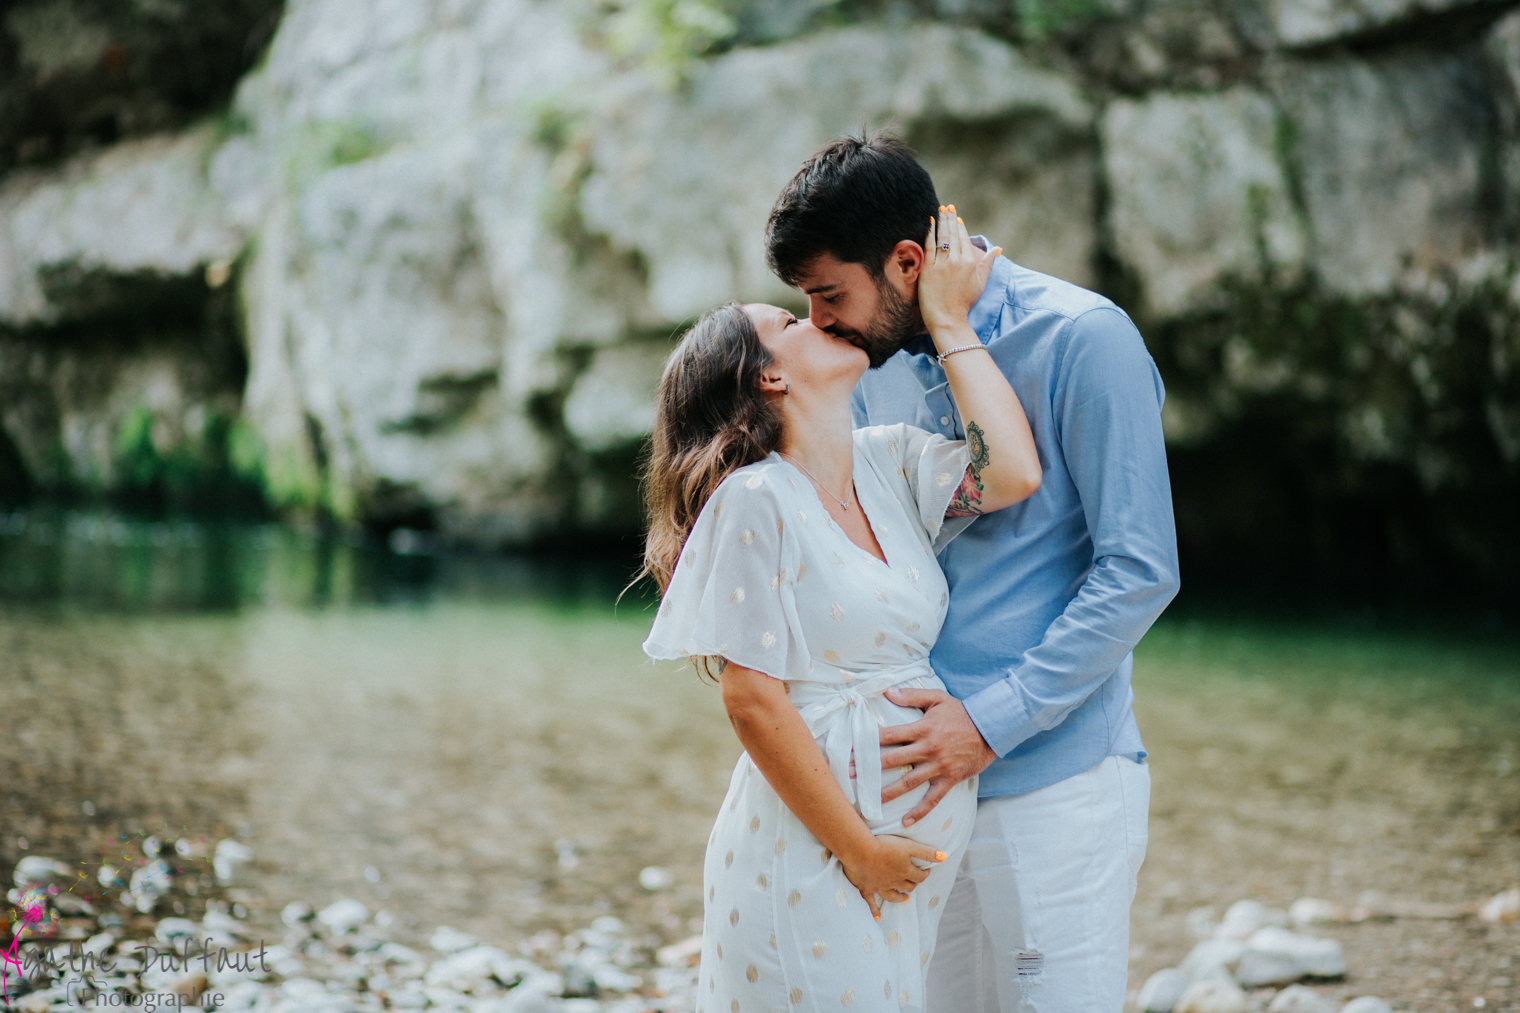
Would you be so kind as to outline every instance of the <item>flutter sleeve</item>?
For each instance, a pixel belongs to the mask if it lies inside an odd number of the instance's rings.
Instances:
[[[946,518],[946,512],[966,473],[970,458],[966,441],[952,440],[905,423],[870,428],[855,431],[857,440],[863,440],[878,453],[884,452],[906,484],[913,503],[909,513],[917,518],[935,554],[975,520],[975,516]]]
[[[665,660],[717,654],[735,663],[781,679],[806,672],[808,658],[798,630],[793,584],[795,564],[776,491],[762,469],[736,473],[724,481],[705,505],[690,532],[643,649],[650,658]]]

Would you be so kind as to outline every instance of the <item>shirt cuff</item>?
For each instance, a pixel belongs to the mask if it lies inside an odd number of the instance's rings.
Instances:
[[[988,745],[1000,757],[1005,756],[1039,730],[1031,725],[1031,716],[1012,683],[1012,679],[1005,677],[966,698],[963,703],[968,715]]]

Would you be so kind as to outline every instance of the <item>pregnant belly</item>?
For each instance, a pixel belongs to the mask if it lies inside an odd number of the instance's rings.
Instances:
[[[929,784],[921,784],[899,797],[883,803],[881,819],[866,821],[874,834],[897,834],[942,847],[948,839],[956,837],[962,823],[967,829],[975,814],[977,779],[973,778],[954,786],[932,811],[909,827],[903,827],[902,820],[929,792]],[[872,709],[880,719],[883,727],[912,723],[924,716],[921,709],[895,706],[883,696],[872,701]],[[882,773],[883,788],[888,787],[912,771],[910,767],[901,766],[885,768]],[[925,681],[927,689],[943,689],[943,684],[936,679]]]

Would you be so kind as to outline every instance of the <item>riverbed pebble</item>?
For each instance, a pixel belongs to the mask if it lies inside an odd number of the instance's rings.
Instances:
[[[675,883],[675,874],[667,868],[656,866],[650,866],[641,870],[638,877],[640,884],[643,888],[652,892],[670,889]]]
[[[1239,986],[1227,980],[1211,979],[1193,983],[1181,996],[1174,1007],[1174,1013],[1249,1013],[1250,1005],[1247,995]]]
[[[1240,959],[1246,948],[1243,941],[1228,939],[1210,939],[1197,944],[1178,967],[1192,982],[1217,977],[1231,978],[1230,967]]]
[[[451,953],[469,948],[477,945],[478,941],[474,936],[447,926],[439,926],[429,939],[429,945],[435,950],[441,953]]]
[[[1347,970],[1342,947],[1338,940],[1303,935],[1275,926],[1268,926],[1257,931],[1250,937],[1236,967],[1235,977],[1239,984],[1249,987],[1289,984],[1305,977],[1330,978],[1343,976]]]
[[[1379,997],[1371,996],[1360,996],[1349,1001],[1341,1009],[1340,1013],[1393,1013],[1393,1008],[1389,1003]]]
[[[140,913],[149,913],[153,911],[161,897],[170,892],[173,886],[173,879],[167,863],[162,860],[154,860],[135,870],[132,875],[125,896],[129,894],[132,903]]]
[[[353,931],[369,919],[371,911],[361,902],[352,898],[343,898],[322,909],[317,915],[317,919],[333,934],[338,935]]]
[[[236,876],[239,867],[253,860],[253,852],[244,844],[229,838],[218,841],[213,858],[213,868],[218,882],[225,884],[231,882]]]
[[[1165,968],[1150,975],[1141,989],[1137,1001],[1139,1008],[1145,1013],[1171,1013],[1183,995],[1193,983],[1190,977],[1177,968]]]
[[[1277,993],[1267,1007],[1267,1013],[1337,1013],[1338,1005],[1314,990],[1302,985],[1292,985]]]
[[[1508,923],[1520,920],[1520,888],[1513,888],[1495,895],[1482,905],[1479,911],[1479,917],[1485,921],[1493,923]]]
[[[1269,908],[1256,900],[1244,899],[1234,903],[1226,912],[1216,931],[1216,936],[1221,939],[1245,940],[1262,928],[1268,926],[1286,926],[1288,922],[1288,912]]]
[[[69,868],[62,863],[53,859],[41,856],[25,856],[19,860],[13,872],[13,881],[15,886],[23,889],[33,886],[59,885],[71,881],[73,877]]]
[[[1329,901],[1316,898],[1301,898],[1291,905],[1288,912],[1290,922],[1296,929],[1348,920],[1348,912],[1341,906]]]
[[[66,865],[40,856],[28,856],[8,897],[19,906],[38,909],[43,918],[30,935],[22,925],[21,945],[66,960],[70,944],[114,961],[114,971],[93,977],[97,989],[223,996],[219,1013],[384,1013],[388,1010],[444,1013],[690,1013],[695,1008],[701,936],[694,936],[649,952],[655,941],[633,938],[623,921],[606,915],[565,936],[545,929],[510,952],[450,926],[437,926],[428,938],[432,956],[385,938],[396,917],[347,897],[318,910],[302,902],[289,903],[279,914],[287,936],[273,945],[248,943],[251,933],[223,900],[201,898],[206,913],[198,920],[177,913],[135,930],[118,913],[68,893],[51,882]],[[1250,899],[1235,903],[1218,919],[1208,907],[1188,913],[1190,931],[1209,930],[1177,968],[1164,968],[1147,979],[1136,1004],[1146,1013],[1393,1013],[1380,997],[1361,996],[1342,1007],[1299,981],[1342,977],[1348,972],[1340,942],[1292,930],[1349,919],[1346,910],[1328,901],[1305,897],[1283,912]],[[201,942],[230,950],[264,947],[264,959],[247,968],[231,964],[191,976],[184,968],[146,967],[136,957],[144,935],[161,950]],[[14,967],[0,967],[15,1013],[72,1013],[77,1013],[78,997],[66,995],[59,974],[22,975]],[[136,871],[122,901],[146,913],[168,898],[177,885],[161,860],[152,860]],[[1466,910],[1494,923],[1520,919],[1520,890],[1508,890]],[[664,868],[648,866],[637,877],[641,888],[656,892],[672,889],[676,877]],[[174,894],[176,912],[191,898]],[[101,881],[121,885],[115,872]]]

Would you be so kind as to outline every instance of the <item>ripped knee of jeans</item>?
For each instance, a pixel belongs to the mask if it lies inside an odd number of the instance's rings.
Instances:
[[[1019,979],[1027,979],[1039,976],[1043,970],[1043,954],[1038,951],[1019,951],[1014,954],[1016,974]]]

